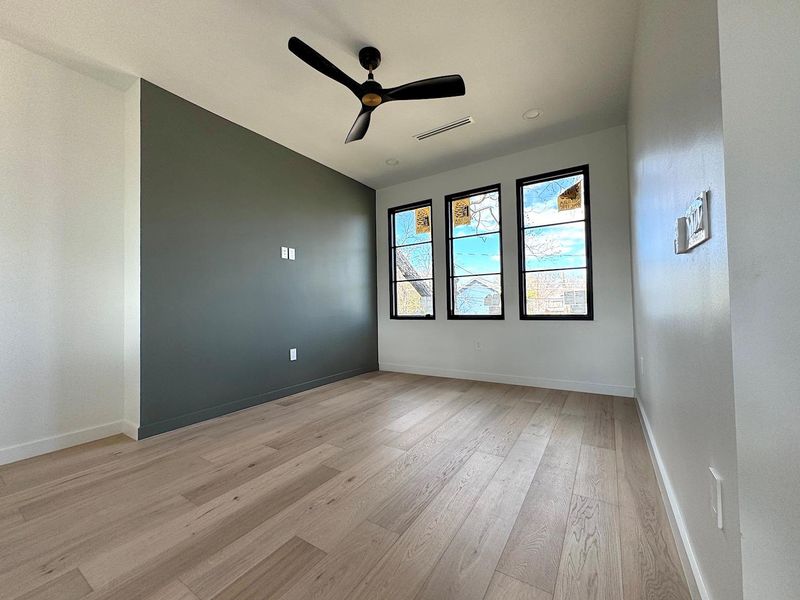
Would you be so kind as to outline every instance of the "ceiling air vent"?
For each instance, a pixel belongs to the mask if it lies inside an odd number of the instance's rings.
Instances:
[[[440,134],[450,130],[464,126],[474,122],[473,118],[470,115],[450,123],[440,126],[422,133],[417,134],[413,136],[416,140],[421,141]]]

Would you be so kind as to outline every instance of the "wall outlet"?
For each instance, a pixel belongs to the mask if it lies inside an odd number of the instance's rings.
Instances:
[[[475,340],[474,345],[475,350],[479,353],[482,349],[481,343],[479,340]]]
[[[289,249],[288,247],[288,259],[294,261],[296,257],[295,250],[295,249],[290,247]]]
[[[710,506],[712,513],[716,519],[716,527],[721,530],[724,529],[722,503],[722,485],[723,479],[720,473],[713,467],[709,467],[710,474],[711,478],[710,483]]]
[[[297,359],[297,349],[295,348],[291,348],[289,353],[290,359],[290,361],[296,361]]]
[[[284,259],[288,259],[289,255],[289,249],[286,247],[281,247],[281,258]]]
[[[644,357],[640,355],[639,360],[639,373],[640,379],[644,379]]]

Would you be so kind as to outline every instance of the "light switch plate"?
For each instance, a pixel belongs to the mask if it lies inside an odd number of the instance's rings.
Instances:
[[[710,236],[708,206],[709,191],[702,191],[689,204],[685,210],[683,215],[676,220],[675,229],[674,252],[678,254],[684,254],[708,240]]]
[[[288,250],[288,259],[291,260],[295,260],[296,256],[295,251],[295,249],[290,247]]]
[[[286,247],[281,247],[281,258],[284,259],[288,259],[289,255],[289,249]]]
[[[297,359],[297,349],[295,348],[291,348],[290,351],[290,361],[296,361]]]

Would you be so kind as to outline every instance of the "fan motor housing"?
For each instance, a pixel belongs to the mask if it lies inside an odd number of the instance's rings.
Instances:
[[[364,69],[371,70],[377,69],[381,61],[381,55],[378,49],[373,47],[364,47],[359,52],[358,56],[360,64]]]

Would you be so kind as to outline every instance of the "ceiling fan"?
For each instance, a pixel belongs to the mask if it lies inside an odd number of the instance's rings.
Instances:
[[[429,78],[385,89],[374,79],[373,72],[381,63],[381,54],[375,47],[365,47],[360,50],[358,56],[361,66],[369,71],[368,79],[360,84],[350,77],[312,48],[296,37],[290,37],[288,44],[289,50],[314,69],[347,87],[361,101],[361,109],[344,143],[363,139],[370,124],[371,113],[383,103],[399,100],[412,100],[442,98],[465,95],[465,85],[460,75],[451,75]]]

